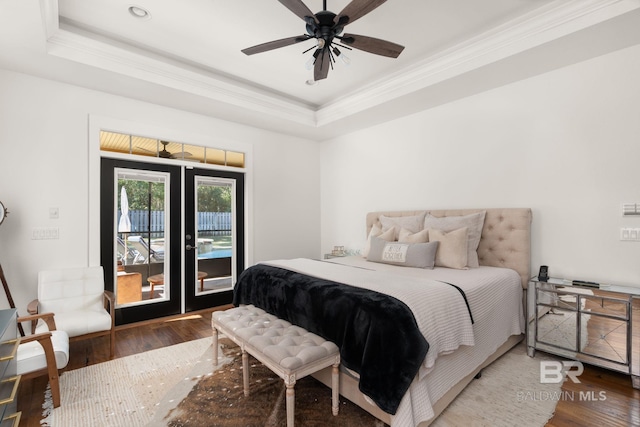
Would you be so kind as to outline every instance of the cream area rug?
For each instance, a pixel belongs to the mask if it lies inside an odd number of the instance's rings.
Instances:
[[[162,400],[173,389],[184,389],[184,396],[200,377],[213,374],[216,367],[212,359],[211,338],[204,338],[105,362],[79,369],[65,372],[60,376],[61,406],[52,410],[46,394],[42,425],[54,427],[81,426],[108,426],[121,427],[145,426],[159,409],[168,410],[180,401]],[[228,363],[230,359],[221,359],[221,364]],[[159,405],[163,401],[163,408]]]
[[[221,339],[220,363],[216,365],[212,359],[211,339],[206,338],[66,372],[60,378],[62,405],[48,414],[42,425],[54,427],[80,426],[154,427],[158,426],[181,427],[226,426],[285,426],[286,416],[283,382],[255,360],[251,361],[250,397],[243,396],[240,350],[230,340]],[[552,415],[560,393],[560,384],[541,384],[539,380],[540,360],[558,360],[539,352],[534,359],[527,356],[524,345],[520,344],[484,370],[481,378],[473,381],[432,425],[437,426],[543,426]],[[296,383],[296,426],[317,427],[323,426],[379,427],[385,425],[345,399],[340,398],[340,414],[336,417],[331,415],[330,390],[312,378],[307,376]]]
[[[544,426],[553,415],[558,400],[562,399],[561,384],[540,383],[540,361],[557,361],[561,359],[538,351],[533,359],[526,354],[526,344],[520,343],[482,371],[481,378],[473,380],[463,391],[431,425],[437,427],[473,426],[478,427],[509,427],[518,426],[527,427]]]

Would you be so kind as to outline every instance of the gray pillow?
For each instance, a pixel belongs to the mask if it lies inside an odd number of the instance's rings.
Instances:
[[[391,242],[372,236],[370,252],[366,260],[370,261],[401,266],[433,269],[438,246],[438,242],[422,243],[407,243]]]
[[[394,239],[398,241],[400,229],[403,228],[408,230],[412,233],[417,233],[423,229],[426,211],[417,215],[411,216],[388,217],[380,214],[379,220],[382,226],[382,230],[386,231],[392,227],[396,228]]]
[[[468,229],[467,266],[473,268],[479,267],[477,251],[480,240],[485,217],[486,211],[482,211],[477,213],[461,216],[435,217],[430,214],[426,215],[424,223],[424,229],[438,229],[447,232],[453,231],[465,227],[469,228]]]

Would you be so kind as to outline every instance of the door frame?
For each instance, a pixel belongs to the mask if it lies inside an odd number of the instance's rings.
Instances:
[[[170,160],[111,152],[103,152],[100,148],[100,131],[105,130],[127,134],[146,136],[217,148],[245,153],[245,161],[244,168],[229,167],[211,164],[202,164],[197,167],[214,170],[240,172],[245,174],[244,222],[243,226],[245,231],[244,252],[245,268],[254,263],[254,227],[253,200],[254,148],[252,143],[241,141],[233,132],[234,127],[224,127],[220,132],[212,133],[210,123],[199,126],[183,126],[179,123],[172,127],[166,124],[175,122],[173,113],[162,114],[156,121],[150,121],[147,115],[136,115],[135,111],[127,110],[127,119],[97,114],[88,114],[88,168],[89,176],[88,189],[88,240],[80,250],[86,250],[86,266],[101,266],[100,252],[101,238],[100,222],[101,214],[100,192],[101,184],[101,158],[107,158],[140,161],[141,163],[168,164],[188,167],[193,166],[192,162],[180,160]],[[183,306],[180,313],[184,313]]]

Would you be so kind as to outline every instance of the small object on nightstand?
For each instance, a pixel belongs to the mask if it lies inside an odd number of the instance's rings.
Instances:
[[[345,250],[344,246],[334,246],[333,250],[331,251],[331,255],[335,257],[336,256],[345,256]]]
[[[545,282],[548,281],[549,277],[548,276],[548,266],[542,265],[540,268],[538,276],[538,280],[541,281]]]
[[[599,288],[601,284],[594,282],[578,280],[573,280],[572,283],[575,286],[579,286],[595,288]]]

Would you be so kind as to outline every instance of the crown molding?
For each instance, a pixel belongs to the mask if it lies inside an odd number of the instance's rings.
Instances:
[[[316,126],[315,108],[282,98],[253,87],[226,79],[211,72],[191,65],[115,42],[93,37],[79,29],[65,26],[60,24],[58,13],[57,0],[41,0],[43,20],[45,28],[47,53],[62,58],[182,91],[254,111],[261,114],[272,115],[304,125]]]
[[[265,115],[316,128],[325,126],[348,117],[484,66],[639,8],[639,0],[558,0],[464,42],[449,48],[380,80],[371,83],[364,88],[318,108],[292,100],[217,74],[209,70],[99,37],[74,27],[60,25],[57,0],[40,0],[48,54],[189,93]]]
[[[340,99],[321,107],[317,113],[317,126],[323,126],[378,105],[385,103],[500,60],[631,11],[640,8],[640,2],[633,0],[560,0],[522,16],[465,42],[456,45],[418,63],[404,69],[384,79],[373,82],[356,93],[351,93]]]

